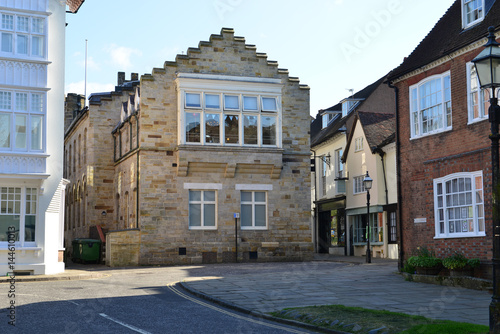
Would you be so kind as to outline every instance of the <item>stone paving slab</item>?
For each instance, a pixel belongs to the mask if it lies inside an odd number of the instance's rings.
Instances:
[[[489,292],[405,281],[403,277],[397,273],[397,262],[386,262],[367,264],[353,264],[333,265],[328,262],[320,262],[297,264],[290,264],[288,270],[282,267],[279,272],[250,273],[240,276],[228,276],[212,280],[182,282],[184,286],[225,302],[253,311],[265,313],[291,307],[333,304],[361,307],[420,315],[436,319],[444,319],[488,325],[489,304],[492,296]]]

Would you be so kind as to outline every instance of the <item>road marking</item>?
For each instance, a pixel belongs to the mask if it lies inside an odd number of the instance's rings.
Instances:
[[[166,285],[171,291],[184,298],[191,301],[224,314],[228,315],[235,318],[262,325],[273,328],[287,331],[292,333],[301,334],[308,333],[302,331],[296,330],[289,327],[286,327],[269,323],[253,319],[247,316],[242,316],[237,314],[215,306],[201,301],[197,299],[183,293],[174,287],[176,283],[170,283]]]
[[[136,327],[135,326],[129,325],[121,321],[115,319],[103,313],[99,313],[99,315],[107,319],[125,327],[142,334],[151,334],[151,333]]]

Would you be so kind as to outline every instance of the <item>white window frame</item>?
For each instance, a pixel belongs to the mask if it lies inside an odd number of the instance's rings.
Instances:
[[[366,214],[357,215],[353,216],[353,245],[363,245],[367,243],[366,239],[366,235],[367,233],[366,229],[364,230],[365,234],[364,236],[362,232],[363,231],[362,220],[366,218]],[[384,243],[378,240],[379,233],[383,230],[383,226],[379,226],[378,216],[378,212],[370,213],[370,220],[369,224],[370,228],[370,243],[373,245],[380,245]]]
[[[484,201],[484,180],[482,170],[469,173],[455,173],[433,180],[435,221],[435,239],[448,238],[481,237],[486,236],[485,232]],[[450,218],[449,210],[454,210],[452,215],[456,215],[456,211],[471,217],[466,217],[470,222],[461,222],[467,224],[467,229],[470,229],[471,219],[474,232],[458,232],[450,231],[449,219],[453,219],[455,222],[460,219]],[[464,191],[459,188],[455,193],[452,188],[450,194],[446,190],[446,182],[461,179],[463,179],[471,179],[471,190],[467,191],[464,183]],[[456,201],[460,201],[463,193],[464,204],[453,205]],[[471,193],[470,197],[471,201],[469,205],[467,202],[467,192]],[[476,178],[479,178],[480,188],[476,187]],[[456,230],[456,223],[452,229]],[[438,190],[441,189],[441,194]]]
[[[47,21],[46,17],[40,16],[19,15],[9,12],[2,11],[0,14],[0,39],[3,38],[3,33],[11,36],[10,42],[11,46],[9,51],[2,51],[3,47],[3,41],[0,41],[1,48],[0,49],[0,55],[9,56],[15,55],[16,57],[25,58],[30,58],[45,59],[47,52]],[[2,21],[4,15],[13,16],[13,22],[12,29],[8,28],[4,28]],[[26,53],[20,53],[18,49],[18,40],[21,38],[26,38]],[[41,48],[41,55],[35,51],[34,42],[33,43],[34,38],[41,39],[43,44]],[[20,30],[18,24],[18,19],[28,19],[27,24],[27,30]],[[41,28],[41,32],[36,29],[37,25],[33,24],[35,19],[38,20],[42,20]]]
[[[363,181],[365,177],[365,175],[360,175],[362,176],[357,176],[353,177],[353,193],[354,195],[359,194],[366,193],[366,189],[365,189]]]
[[[4,202],[9,201],[8,194],[8,189],[20,189],[20,206],[19,217],[15,220],[19,219],[19,231],[17,231],[19,240],[15,242],[15,245],[21,247],[32,247],[36,246],[36,234],[39,227],[38,224],[39,200],[39,192],[37,187],[33,186],[8,185],[0,187],[0,208],[5,205]],[[25,241],[26,227],[26,217],[27,215],[35,216],[35,232],[34,241]],[[27,214],[27,206],[28,202],[32,202],[32,200],[28,201],[27,196],[27,190],[29,189],[36,196],[35,203],[29,210],[33,209],[35,213]],[[8,246],[8,240],[5,235],[5,240],[0,240],[0,248]],[[0,216],[5,215],[12,215],[7,212],[3,213],[1,208],[0,211]],[[4,233],[1,230],[0,233]],[[5,189],[7,193],[4,192]]]
[[[462,21],[462,25],[463,29],[466,29],[470,27],[475,25],[483,20],[485,15],[485,1],[483,0],[461,0]],[[468,3],[472,2],[476,2],[476,1],[480,3],[480,14],[478,18],[474,20],[469,22],[467,17],[466,6]]]
[[[242,209],[242,205],[251,205],[252,217],[251,226],[243,226],[240,220],[240,226],[242,230],[268,230],[268,191],[264,190],[248,189],[240,189],[240,208],[241,212],[240,217],[243,218]],[[265,205],[265,226],[255,226],[255,219],[256,205]],[[265,201],[255,201],[255,193],[264,193],[265,197]],[[252,200],[248,201],[243,201],[242,197],[242,193],[251,193]]]
[[[475,71],[473,62],[466,63],[467,77],[467,92],[468,114],[468,124],[474,123],[488,119],[489,97],[491,94],[491,89],[481,89],[480,87],[479,80]],[[473,96],[477,94],[476,98],[478,103],[477,108],[478,114],[475,118],[474,111],[474,100]],[[473,79],[475,82],[474,88],[472,85]]]
[[[205,145],[210,146],[282,148],[282,141],[281,80],[268,78],[256,78],[201,74],[179,73],[176,81],[178,89],[179,107],[178,112],[180,121],[178,126],[179,132],[178,145]],[[186,113],[197,113],[200,121],[200,140],[188,142],[186,132]],[[215,143],[208,140],[206,128],[206,114],[215,114],[219,116],[219,142]],[[257,141],[245,144],[245,117],[256,117]],[[226,120],[228,116],[237,116],[238,135],[230,140],[226,140]],[[186,107],[185,100],[185,94],[200,94],[201,107]],[[219,96],[220,108],[207,108],[205,104],[205,98],[207,94]],[[245,110],[243,101],[244,97],[256,98],[257,110]],[[238,107],[227,108],[225,96],[238,96]],[[263,102],[265,98],[275,99],[276,110],[263,109]],[[265,123],[270,116],[274,125],[267,127]],[[274,129],[272,138],[266,136],[269,130]]]
[[[411,139],[419,138],[447,131],[452,130],[452,110],[451,87],[451,80],[450,71],[449,71],[426,78],[416,84],[409,87],[410,116],[411,134]],[[439,93],[440,102],[432,105],[434,107],[438,107],[441,111],[441,118],[442,126],[435,129],[428,130],[424,134],[423,130],[424,128],[423,111],[431,109],[430,107],[423,109],[421,103],[420,88],[425,85],[435,80],[439,80],[440,95]],[[449,78],[450,87],[448,87],[450,100],[446,99],[446,78]],[[417,119],[418,124],[415,123],[415,116]],[[449,102],[449,111],[448,113],[447,106]]]
[[[5,104],[0,107],[0,118],[5,119],[9,119],[8,126],[3,120],[0,124],[0,132],[4,133],[8,133],[8,147],[0,147],[0,152],[19,152],[44,153],[46,149],[46,93],[39,91],[7,90],[0,90],[0,93],[4,93],[11,99]],[[16,116],[20,116],[25,117],[25,128],[24,132],[26,145],[17,149],[16,144]],[[26,93],[27,101],[27,108],[17,108],[18,104],[16,101],[17,96],[24,96]],[[41,142],[39,144],[40,148],[33,148],[34,132],[38,129],[41,133],[36,134]],[[32,127],[34,120],[41,118],[41,122],[40,127],[36,128]],[[34,98],[34,96],[40,97],[40,100]],[[41,103],[35,104],[35,99]]]
[[[218,206],[217,207],[218,198],[218,194],[217,190],[213,189],[189,189],[188,194],[188,212],[191,204],[195,204],[200,205],[200,226],[191,225],[191,221],[189,219],[189,213],[188,216],[188,226],[190,230],[217,230]],[[214,205],[214,226],[209,226],[205,225],[204,219],[205,205]],[[189,194],[192,192],[200,192],[200,201],[193,201],[189,199]],[[205,192],[214,192],[214,201],[204,200],[204,194]]]
[[[363,151],[363,147],[364,141],[362,136],[355,138],[354,142],[355,142],[354,152],[358,152]]]

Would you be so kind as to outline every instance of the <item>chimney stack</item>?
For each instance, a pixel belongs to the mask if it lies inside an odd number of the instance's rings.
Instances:
[[[118,72],[118,80],[117,84],[118,86],[122,86],[125,81],[125,72]]]

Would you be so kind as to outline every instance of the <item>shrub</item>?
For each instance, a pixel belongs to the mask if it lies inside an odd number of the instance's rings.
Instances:
[[[407,264],[413,267],[418,268],[416,267],[432,268],[441,266],[441,259],[435,257],[433,252],[424,247],[417,250],[414,256],[410,257],[407,261]]]
[[[443,266],[448,269],[454,270],[455,269],[462,269],[468,267],[473,268],[479,266],[480,262],[479,259],[468,259],[465,257],[463,253],[455,252],[454,254],[446,258],[442,261]]]

